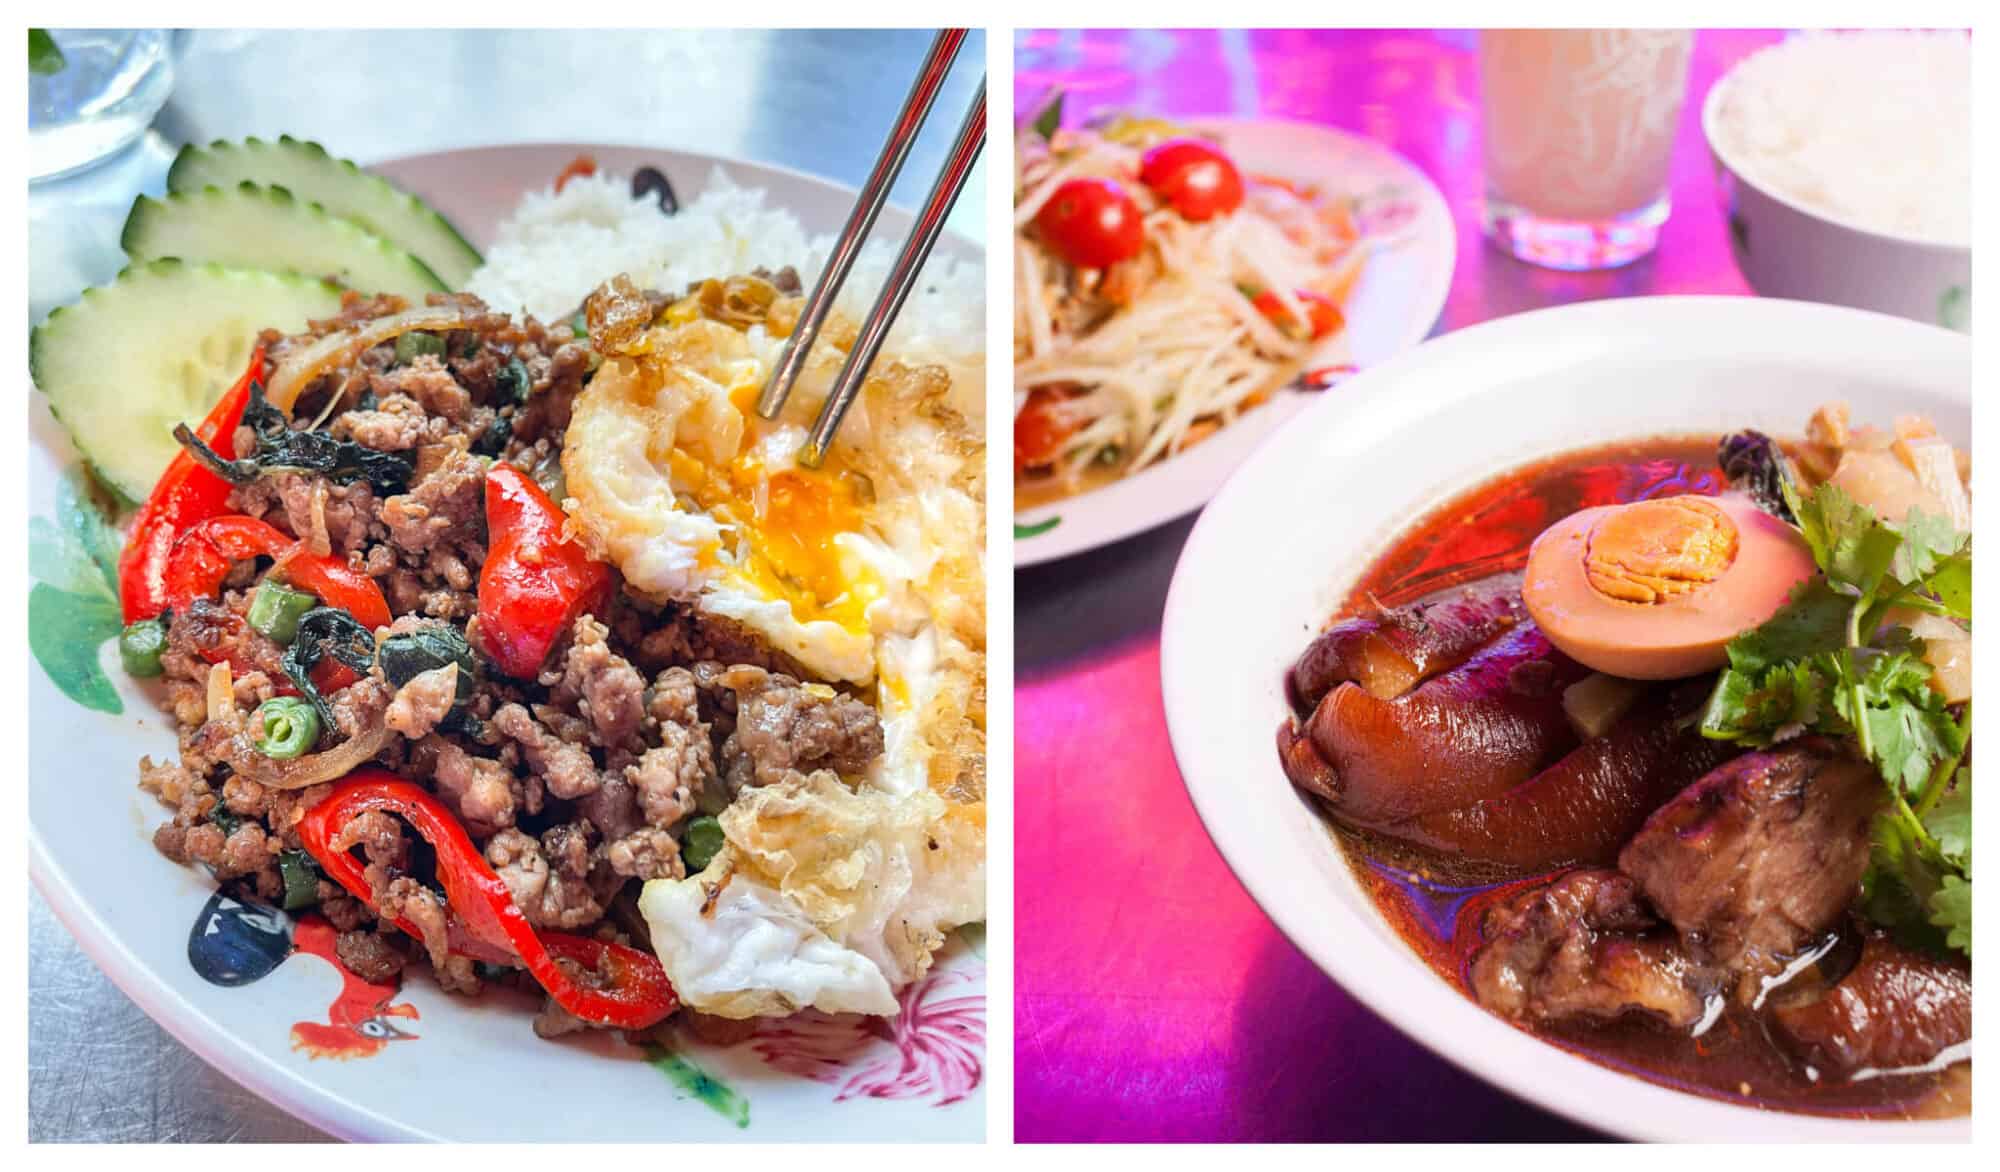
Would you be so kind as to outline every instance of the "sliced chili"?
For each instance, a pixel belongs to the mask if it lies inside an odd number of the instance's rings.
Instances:
[[[279,556],[271,575],[317,596],[322,604],[345,610],[371,630],[389,625],[393,620],[387,601],[379,585],[363,571],[355,568],[344,558],[310,554],[302,540]]]
[[[345,827],[366,812],[379,811],[402,816],[435,851],[437,874],[447,894],[447,944],[454,953],[498,963],[521,962],[562,1008],[586,1022],[633,1031],[654,1025],[677,1008],[677,998],[658,959],[641,950],[601,940],[555,932],[537,933],[515,903],[506,884],[489,868],[463,827],[435,797],[416,785],[380,768],[359,769],[337,784],[330,795],[307,811],[297,826],[302,843],[329,877],[373,908],[373,895],[360,859],[333,846]],[[607,988],[594,988],[571,977],[558,958],[602,975],[609,983]],[[421,941],[423,932],[405,918],[394,920],[404,932]]]
[[[593,157],[587,154],[579,154],[570,161],[557,175],[553,183],[554,192],[560,194],[571,179],[592,176],[597,172],[597,164]]]
[[[176,454],[140,509],[118,563],[122,613],[127,624],[156,617],[168,608],[166,574],[174,546],[187,529],[198,522],[227,513],[231,485],[184,450]],[[196,430],[196,434],[226,460],[235,458],[235,435],[249,400],[252,385],[262,374],[265,356],[263,346],[254,347],[247,368],[238,381],[222,396]]]
[[[311,554],[303,541],[293,539],[266,522],[238,513],[204,519],[187,529],[174,544],[163,575],[165,606],[178,611],[197,598],[216,598],[234,562],[259,557],[274,558],[273,576],[316,595],[323,604],[346,610],[371,630],[388,624],[393,620],[385,597],[375,581],[340,557]]]
[[[510,464],[496,462],[488,472],[484,496],[490,547],[478,583],[479,638],[486,653],[506,676],[524,679],[533,678],[557,641],[580,615],[600,609],[611,586],[610,570],[564,533],[566,517],[560,507],[525,473]]]

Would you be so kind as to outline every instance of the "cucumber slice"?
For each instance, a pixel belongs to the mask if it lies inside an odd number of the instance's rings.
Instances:
[[[322,145],[283,135],[274,143],[251,137],[239,142],[217,141],[206,146],[184,145],[167,175],[169,192],[194,192],[208,186],[230,188],[247,181],[288,190],[391,241],[418,257],[455,290],[461,287],[482,262],[480,255],[446,219],[419,198],[360,168],[356,163],[330,155]]]
[[[121,246],[135,262],[171,257],[236,267],[287,270],[309,277],[330,277],[361,293],[395,293],[420,304],[427,293],[448,291],[443,282],[416,257],[379,236],[283,189],[245,182],[229,188],[207,187],[199,191],[168,194],[164,201],[142,196],[134,203],[121,235]]]
[[[87,290],[75,304],[55,310],[30,334],[30,376],[78,447],[106,481],[131,501],[143,500],[180,448],[171,431],[177,423],[198,424],[225,390],[241,376],[258,332],[267,327],[295,333],[311,319],[332,317],[339,312],[340,290],[325,282],[298,276],[163,259],[128,268],[111,284]]]

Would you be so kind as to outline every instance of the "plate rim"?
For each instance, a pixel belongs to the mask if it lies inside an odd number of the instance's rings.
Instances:
[[[344,1141],[445,1142],[447,1137],[386,1117],[309,1079],[302,1070],[291,1069],[203,1013],[169,982],[152,979],[148,967],[79,895],[31,822],[29,869],[31,880],[55,917],[102,974],[152,1021],[221,1075],[297,1119]],[[377,1126],[351,1126],[360,1119]]]
[[[1191,731],[1200,726],[1185,637],[1200,559],[1229,520],[1227,502],[1246,490],[1247,472],[1279,445],[1263,444],[1214,497],[1226,507],[1203,511],[1176,562],[1165,605],[1161,637],[1160,679],[1169,740],[1182,783],[1209,840],[1242,887],[1277,930],[1339,988],[1405,1036],[1473,1077],[1540,1108],[1610,1135],[1653,1141],[1773,1139],[1895,1142],[1965,1139],[1971,1134],[1971,1116],[1940,1120],[1865,1120],[1766,1110],[1679,1091],[1587,1060],[1502,1021],[1450,987],[1422,962],[1432,992],[1407,1004],[1390,987],[1396,974],[1346,966],[1281,889],[1275,862],[1267,865],[1244,828],[1228,818],[1230,802],[1209,749]],[[1717,295],[1671,295],[1571,303],[1498,318],[1443,335],[1355,376],[1342,403],[1360,405],[1389,397],[1400,378],[1435,368],[1457,369],[1489,339],[1510,333],[1546,331],[1548,319],[1622,317],[1660,312],[1798,315],[1869,321],[1872,328],[1924,335],[1963,354],[1967,381],[1951,394],[1971,406],[1971,338],[1942,328],[1874,311],[1802,301]],[[1633,1111],[1614,1119],[1594,1114],[1590,1103],[1557,1092],[1599,1079],[1618,1079],[1626,1092],[1661,1110]],[[1493,1045],[1483,1050],[1452,1044],[1470,1031]],[[1319,408],[1325,420],[1338,418],[1338,408]],[[1382,922],[1372,901],[1366,917]],[[1526,1060],[1514,1069],[1500,1069],[1517,1057]],[[1773,1136],[1773,1120],[1788,1134]],[[1260,769],[1276,769],[1275,755]],[[1398,934],[1395,947],[1409,950]]]
[[[1428,172],[1393,147],[1358,132],[1330,124],[1285,117],[1199,115],[1182,119],[1189,128],[1225,130],[1242,127],[1275,127],[1294,133],[1328,136],[1388,160],[1420,180],[1417,199],[1432,208],[1444,230],[1441,239],[1444,262],[1433,275],[1432,286],[1424,289],[1427,311],[1413,314],[1404,334],[1390,349],[1393,358],[1428,339],[1444,314],[1458,266],[1458,230],[1448,199]],[[1170,503],[1166,514],[1130,513],[1108,524],[1082,527],[1064,526],[1013,540],[1013,566],[1017,569],[1035,566],[1109,546],[1200,510],[1217,495],[1235,468],[1255,458],[1257,447],[1318,396],[1284,390],[1276,400],[1256,410],[1265,415],[1262,432],[1238,464],[1222,470],[1212,483]],[[1134,485],[1161,485],[1174,463],[1170,458],[1137,474],[1077,495],[1014,513],[1015,524],[1033,526],[1088,498]]]
[[[458,1138],[379,1112],[310,1077],[307,1069],[288,1066],[195,1006],[173,983],[159,977],[83,897],[43,838],[32,800],[28,802],[29,878],[61,925],[98,970],[152,1021],[218,1073],[286,1113],[341,1140],[368,1142],[455,1142]],[[367,173],[380,174],[405,164],[427,163],[454,156],[527,149],[589,153],[634,152],[691,160],[711,171],[720,166],[743,185],[768,189],[767,174],[826,191],[851,205],[857,191],[840,181],[790,166],[663,145],[541,140],[479,143],[381,158],[361,166]],[[974,1105],[965,1109],[968,1134],[948,1142],[982,1143],[987,1135],[985,1110],[992,1080],[983,1076]],[[940,235],[962,262],[986,263],[985,251],[977,241],[948,227]],[[66,468],[81,458],[73,448],[50,456]],[[890,216],[914,217],[908,209],[890,203]],[[504,1142],[539,1142],[558,1137],[518,1137]],[[736,1142],[774,1142],[771,1138],[746,1135]],[[983,998],[991,987],[984,976],[978,984]],[[784,1074],[787,1084],[810,1081]],[[983,1053],[993,1053],[990,1032]],[[870,239],[885,226],[879,220]]]
[[[851,202],[859,191],[841,181],[785,164],[750,158],[725,157],[679,147],[610,141],[572,142],[538,139],[515,142],[482,142],[440,150],[385,157],[362,165],[362,170],[380,174],[382,169],[429,161],[445,156],[521,150],[544,150],[590,154],[597,152],[664,153],[700,160],[709,167],[746,167],[779,175],[801,183],[831,188]],[[987,259],[979,242],[950,226],[942,228],[939,239],[968,254],[964,259],[985,263]],[[892,200],[883,206],[883,212],[914,220],[916,211]],[[879,219],[870,232],[869,241],[882,226]]]

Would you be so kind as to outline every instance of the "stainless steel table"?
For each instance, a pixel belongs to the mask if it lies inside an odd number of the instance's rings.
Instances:
[[[695,31],[205,32],[189,34],[181,50],[175,91],[147,138],[125,155],[77,178],[30,190],[30,322],[121,268],[117,229],[135,194],[159,191],[174,150],[181,142],[288,133],[325,142],[363,163],[414,153],[507,142],[564,141],[653,144],[787,166],[859,185],[929,43],[929,32]],[[30,892],[29,1135],[35,1141],[302,1141],[328,1138],[232,1084],[155,1025],[93,966],[35,892]],[[984,68],[985,38],[974,32],[892,197],[905,207],[920,204]],[[984,175],[976,175],[950,224],[975,240],[984,237]]]

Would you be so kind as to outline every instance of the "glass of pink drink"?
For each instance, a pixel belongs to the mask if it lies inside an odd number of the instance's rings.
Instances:
[[[1483,108],[1486,196],[1483,220],[1486,235],[1511,255],[1547,267],[1577,271],[1621,266],[1652,252],[1671,209],[1668,181],[1674,138],[1686,89],[1693,39],[1691,30],[1488,30],[1480,33],[1479,56]]]

